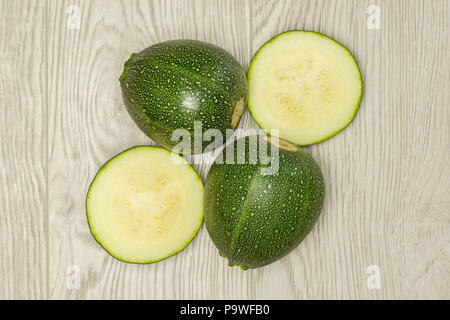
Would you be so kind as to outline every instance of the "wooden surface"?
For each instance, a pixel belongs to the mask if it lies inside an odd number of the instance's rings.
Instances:
[[[450,298],[450,89],[450,0],[416,1],[317,1],[313,0],[261,1],[128,1],[97,0],[93,1],[26,1],[0,0],[0,211],[0,298],[47,299],[311,299]],[[108,256],[90,235],[85,216],[85,196],[88,186],[99,167],[112,156],[131,146],[152,143],[132,122],[123,105],[118,79],[124,62],[130,54],[160,41],[181,38],[199,39],[219,45],[234,55],[246,69],[259,46],[280,32],[292,29],[315,30],[329,35],[349,48],[356,58],[363,74],[364,96],[357,117],[347,129],[328,141],[306,148],[320,164],[326,180],[326,200],[322,215],[314,229],[296,250],[278,262],[258,270],[243,271],[229,267],[218,254],[203,226],[195,240],[181,253],[163,262],[151,265],[135,265],[122,263]],[[374,4],[381,9],[380,29],[367,29],[368,7]],[[372,265],[379,266],[380,289],[369,289],[367,268]],[[71,5],[76,5],[81,15],[80,28],[70,29]],[[74,265],[79,267],[80,288],[69,285]],[[239,126],[257,128],[247,110]],[[204,163],[195,167],[204,179],[208,169],[206,156]]]

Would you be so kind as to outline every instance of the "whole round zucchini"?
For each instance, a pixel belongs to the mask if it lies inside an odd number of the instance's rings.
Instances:
[[[224,137],[227,129],[236,128],[246,104],[247,94],[247,83],[245,73],[240,64],[226,51],[214,45],[199,41],[189,40],[175,40],[156,44],[138,53],[132,54],[129,60],[125,63],[124,70],[120,78],[123,100],[130,115],[137,125],[146,135],[165,148],[172,149],[181,142],[185,143],[184,149],[176,152],[185,153],[202,153],[207,144],[201,141],[195,145],[194,133],[199,136],[209,129],[218,129]],[[177,130],[184,128],[183,132]],[[180,132],[187,135],[181,136]]]
[[[313,227],[321,211],[324,199],[324,182],[320,168],[309,154],[298,147],[281,140],[277,143],[270,138],[258,143],[251,143],[250,137],[244,137],[245,141],[239,140],[234,142],[232,149],[228,146],[224,149],[226,153],[234,149],[234,161],[216,161],[212,166],[205,182],[205,224],[210,235],[220,254],[228,259],[230,265],[240,265],[243,269],[261,267],[279,259],[287,254],[297,246]],[[265,143],[272,162],[263,161],[260,155],[256,161],[252,155],[260,154],[257,149]],[[276,168],[269,175],[261,169]],[[246,149],[238,148],[243,141]],[[239,155],[245,155],[245,159],[239,160]],[[218,157],[224,159],[224,151]],[[278,166],[273,164],[278,160]]]

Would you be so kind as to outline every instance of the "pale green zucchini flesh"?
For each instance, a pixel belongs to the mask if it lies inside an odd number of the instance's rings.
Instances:
[[[334,136],[349,124],[353,119],[359,107],[362,94],[362,85],[361,74],[353,56],[347,49],[334,40],[316,32],[300,31],[290,31],[281,34],[262,46],[252,60],[248,74],[249,88],[249,109],[256,122],[271,135],[271,129],[279,129],[279,137],[298,145],[308,145],[320,142]]]
[[[133,263],[153,263],[169,257],[184,249],[195,236],[201,225],[203,218],[203,183],[195,171],[184,158],[159,147],[142,146],[130,149],[116,156],[109,161],[100,169],[91,185],[87,195],[87,217],[91,232],[99,244],[112,256],[122,261]]]

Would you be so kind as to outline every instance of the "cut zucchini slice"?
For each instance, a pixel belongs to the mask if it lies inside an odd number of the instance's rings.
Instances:
[[[252,60],[248,74],[249,88],[249,109],[255,121],[269,134],[271,129],[279,129],[279,137],[298,145],[309,145],[323,141],[335,135],[343,129],[353,120],[359,107],[362,95],[362,81],[360,71],[354,58],[348,50],[336,41],[320,33],[305,31],[288,31],[277,36],[262,46],[255,55]]]
[[[156,262],[170,257],[184,249],[193,239],[197,233],[203,220],[203,183],[195,171],[185,159],[163,148],[148,146],[141,146],[129,149],[121,153],[110,160],[101,168],[95,177],[89,189],[86,202],[88,223],[92,234],[99,244],[111,255],[117,259],[126,262],[143,264]]]

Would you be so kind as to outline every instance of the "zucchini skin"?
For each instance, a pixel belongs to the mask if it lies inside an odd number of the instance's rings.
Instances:
[[[123,99],[126,107],[131,117],[137,125],[146,135],[165,148],[172,149],[180,142],[181,138],[175,141],[171,139],[173,132],[178,129],[186,129],[191,137],[191,149],[189,153],[201,153],[207,145],[202,143],[201,150],[194,150],[194,122],[201,121],[201,134],[209,129],[214,128],[219,130],[224,137],[227,130],[236,126],[242,112],[236,121],[233,117],[236,107],[245,106],[248,87],[245,73],[240,64],[226,51],[214,45],[199,41],[191,40],[174,40],[157,44],[137,53],[132,54],[129,60],[125,63],[124,70],[120,78]]]
[[[247,136],[245,146],[245,163],[241,164],[213,163],[205,183],[205,206],[204,211],[206,227],[220,254],[228,259],[229,265],[237,265],[244,269],[261,267],[274,262],[281,258],[297,247],[313,227],[319,216],[324,202],[325,187],[322,173],[318,165],[310,155],[298,147],[295,151],[279,148],[279,168],[277,173],[273,175],[261,175],[261,169],[268,166],[259,161],[255,164],[251,164],[250,156],[252,147]],[[237,141],[234,141],[235,159],[237,159]],[[222,152],[218,157],[224,157]],[[269,141],[267,146],[270,151]]]

